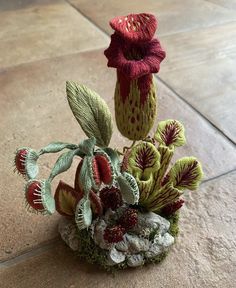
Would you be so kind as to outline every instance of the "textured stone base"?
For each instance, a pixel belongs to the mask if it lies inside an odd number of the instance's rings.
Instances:
[[[158,263],[165,258],[171,245],[174,244],[175,238],[178,232],[178,215],[175,215],[168,220],[154,213],[139,214],[139,219],[138,224],[135,228],[124,235],[123,241],[112,244],[106,243],[103,238],[104,231],[107,225],[106,223],[108,219],[112,214],[107,213],[103,217],[95,220],[89,230],[85,230],[79,231],[74,221],[63,217],[60,222],[58,230],[62,238],[65,242],[72,250],[77,252],[78,256],[84,258],[89,262],[99,264],[107,270],[122,269],[129,267],[137,267],[149,263]]]

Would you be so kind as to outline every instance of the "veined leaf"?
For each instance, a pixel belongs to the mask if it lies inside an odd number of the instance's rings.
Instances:
[[[185,157],[178,160],[171,169],[168,174],[169,174],[169,181],[171,184],[172,182],[174,187],[180,190],[188,189],[191,190],[196,190],[199,185],[203,176],[203,173],[201,165],[199,161],[194,157]]]
[[[152,194],[152,200],[146,206],[147,209],[151,211],[157,212],[163,207],[178,200],[179,196],[182,195],[182,191],[178,190],[177,188],[173,187],[173,185],[168,183],[155,193],[155,197],[154,198]]]
[[[70,107],[75,117],[79,123],[81,127],[85,133],[89,138],[94,137],[96,138],[96,144],[101,147],[105,147],[108,146],[112,135],[112,117],[109,109],[105,101],[95,92],[86,87],[87,86],[77,84],[74,82],[67,81],[66,86],[67,96]]]
[[[144,204],[146,199],[148,199],[149,196],[152,191],[154,182],[153,175],[151,173],[149,178],[145,180],[140,180],[138,177],[137,180],[136,178],[139,189],[140,195],[139,203],[142,204],[140,205]]]
[[[65,216],[73,216],[75,213],[76,206],[79,200],[81,200],[77,197],[79,196],[73,188],[62,181],[60,181],[56,189],[55,195],[54,195],[56,207],[57,212]]]
[[[87,228],[91,225],[92,221],[92,213],[90,200],[83,197],[77,205],[75,215],[75,221],[79,230],[81,230]]]
[[[184,133],[185,132],[184,127],[179,121],[170,119],[168,120],[162,121],[158,124],[156,133],[155,134],[155,138],[161,145],[168,146],[176,146],[174,147],[183,146],[186,142],[186,141]]]
[[[129,156],[128,163],[128,171],[133,175],[138,177],[142,180],[144,180],[149,177],[151,173],[156,171],[159,169],[160,165],[160,155],[158,151],[155,146],[151,143],[147,142],[141,142],[132,148],[132,150]]]

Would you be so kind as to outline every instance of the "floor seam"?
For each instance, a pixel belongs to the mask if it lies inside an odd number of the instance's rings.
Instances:
[[[212,181],[216,180],[220,178],[228,175],[232,173],[236,172],[236,168],[233,169],[226,172],[213,177],[205,180],[203,180],[201,184],[205,185],[204,184],[209,182]]]
[[[93,22],[91,18],[89,17],[76,6],[72,3],[69,2],[69,0],[65,0],[66,4],[67,3],[74,9],[79,13],[86,19],[95,27],[101,32],[108,37],[110,36],[109,33],[106,33],[108,32],[99,26],[94,22]]]
[[[58,244],[62,241],[61,240],[58,235],[55,239],[46,244],[42,244],[36,247],[34,247],[29,251],[24,252],[11,258],[1,261],[0,262],[0,271],[3,269],[11,267],[18,264],[35,256],[42,255],[43,253],[52,249]]]
[[[93,48],[91,49],[87,49],[75,52],[74,53],[64,54],[52,57],[44,58],[33,61],[28,62],[24,62],[16,65],[3,67],[4,68],[0,68],[0,75],[8,72],[17,68],[20,68],[31,64],[38,63],[45,61],[54,60],[59,59],[63,57],[86,53],[95,51],[99,51],[99,50],[107,48],[105,47],[107,46],[102,46],[100,47]]]
[[[187,105],[193,109],[193,111],[194,111],[206,121],[211,126],[232,144],[233,144],[234,147],[236,144],[231,138],[227,135],[218,127],[211,121],[202,113],[198,110],[182,96],[178,93],[176,92],[174,88],[173,88],[165,81],[161,78],[159,76],[155,75],[155,77],[171,91],[175,96],[181,100]]]

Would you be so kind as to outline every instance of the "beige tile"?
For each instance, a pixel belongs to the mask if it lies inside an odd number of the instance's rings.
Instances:
[[[181,0],[183,1],[175,0],[168,0],[162,1],[150,0],[142,1],[144,0],[128,1],[106,0],[93,1],[81,0],[68,0],[75,6],[101,28],[109,33],[112,31],[109,27],[108,23],[111,18],[120,15],[125,15],[131,13],[150,12],[156,15],[159,21],[159,35],[173,34],[182,31],[186,31],[212,26],[231,21],[236,19],[236,14],[228,9],[219,6],[207,1],[201,0]]]
[[[39,5],[49,4],[56,3],[61,3],[64,1],[62,0],[12,0],[10,1],[4,0],[0,2],[0,11],[14,10],[21,9],[28,7]]]
[[[11,257],[56,237],[57,216],[49,217],[44,217],[37,215],[30,215],[25,212],[23,200],[23,187],[24,181],[12,173],[12,159],[13,153],[17,147],[28,146],[39,149],[52,141],[60,140],[66,142],[77,143],[84,139],[84,135],[69,109],[65,95],[65,80],[74,80],[83,83],[95,90],[105,99],[112,110],[114,109],[113,100],[113,94],[115,83],[115,71],[106,67],[106,60],[101,49],[91,52],[75,54],[32,63],[5,70],[0,73],[0,97],[1,101],[0,110],[1,150],[0,158],[1,166],[0,194],[1,199],[0,203],[1,217],[0,230],[5,232],[0,235],[0,258],[5,259]],[[188,144],[176,151],[176,157],[195,155],[202,161],[206,180],[235,168],[236,157],[233,146],[204,120],[188,106],[180,100],[168,89],[163,84],[159,83],[159,120],[167,118],[176,118],[183,122],[186,128]],[[40,179],[47,177],[56,158],[56,154],[50,157],[44,156],[41,161]],[[121,147],[131,143],[122,138],[115,127],[111,147]],[[77,160],[70,171],[64,175],[55,179],[55,186],[60,178],[72,184]]]
[[[227,8],[236,10],[236,1],[234,0],[207,0],[211,2]]]
[[[233,141],[236,142],[236,128],[235,124],[236,114],[236,100],[235,96],[236,86],[236,59],[232,59],[224,58],[226,59],[210,60],[203,64],[188,68],[161,72],[160,77],[174,89],[179,94],[183,97],[222,131]]]
[[[160,75],[168,75],[169,71],[177,70],[212,62],[218,64],[219,60],[223,60],[221,63],[227,58],[232,57],[236,57],[236,22],[232,22],[220,26],[212,27],[195,31],[194,32],[190,31],[162,37],[161,41],[166,51],[167,55],[162,65]],[[219,71],[216,69],[215,73],[208,75],[213,76]],[[228,64],[225,64],[226,69]]]
[[[6,288],[17,287],[22,288],[29,287],[76,288],[82,287],[89,288],[96,287],[101,288],[106,287],[113,288],[117,287],[148,288],[160,287],[171,288],[187,288],[192,287],[201,288],[205,287],[209,288],[222,287],[233,288],[235,283],[235,278],[236,268],[235,264],[236,256],[236,240],[234,227],[236,223],[236,217],[235,210],[236,200],[234,190],[236,183],[236,173],[233,173],[202,185],[200,191],[186,196],[187,202],[181,211],[180,234],[177,240],[177,244],[173,247],[170,253],[162,264],[158,265],[152,265],[138,269],[133,269],[117,272],[114,276],[104,272],[96,267],[85,263],[80,260],[64,245],[60,244],[50,251],[44,253],[17,264],[9,268],[2,269],[0,273],[2,287]]]
[[[53,4],[44,5],[40,4],[27,6],[23,9],[11,10],[0,12],[0,69],[3,68],[42,59],[64,55],[106,46],[108,39],[103,33],[67,3],[64,1],[53,1]]]

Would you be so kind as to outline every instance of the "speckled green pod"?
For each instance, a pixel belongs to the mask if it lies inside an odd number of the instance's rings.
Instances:
[[[126,137],[131,140],[141,140],[145,138],[148,134],[154,123],[156,116],[156,108],[157,104],[156,95],[155,83],[154,83],[152,74],[145,75],[137,79],[131,80],[125,77],[123,73],[119,72],[116,74],[118,75],[117,80],[115,91],[115,114],[117,126],[122,135]]]

